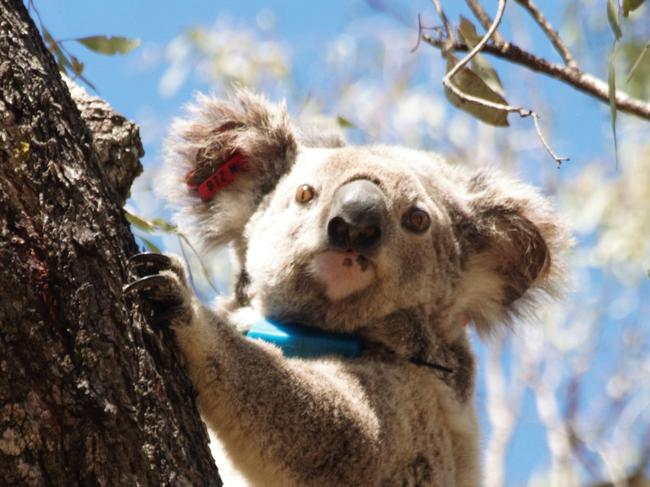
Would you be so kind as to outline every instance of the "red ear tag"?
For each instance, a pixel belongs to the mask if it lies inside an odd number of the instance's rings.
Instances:
[[[236,154],[222,165],[208,178],[198,186],[198,193],[202,201],[206,202],[212,199],[217,192],[233,183],[237,177],[244,168],[247,160],[240,154]]]

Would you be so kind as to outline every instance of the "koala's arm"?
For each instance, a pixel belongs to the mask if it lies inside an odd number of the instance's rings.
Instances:
[[[456,469],[470,466],[460,465],[452,453],[454,440],[447,426],[440,421],[445,415],[430,414],[440,408],[440,396],[433,375],[412,365],[390,366],[369,360],[309,360],[287,359],[273,346],[253,342],[239,334],[228,321],[226,313],[217,312],[195,303],[191,324],[174,327],[178,343],[185,357],[187,368],[198,394],[198,405],[205,419],[217,433],[236,465],[258,485],[376,485],[395,474],[404,476],[406,467],[418,458],[424,472],[410,472],[413,478],[429,475],[440,476],[443,486]],[[474,424],[467,426],[467,437],[475,434]],[[443,456],[435,458],[436,472],[430,472],[434,454]],[[429,428],[431,435],[421,434]]]

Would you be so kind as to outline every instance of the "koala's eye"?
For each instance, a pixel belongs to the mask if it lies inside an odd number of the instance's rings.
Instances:
[[[306,203],[312,200],[315,195],[315,191],[313,187],[309,185],[305,184],[298,187],[295,194],[295,200],[299,203]]]
[[[403,215],[402,220],[402,224],[406,229],[415,233],[422,233],[426,231],[429,227],[431,222],[430,216],[424,210],[417,208],[412,208]]]

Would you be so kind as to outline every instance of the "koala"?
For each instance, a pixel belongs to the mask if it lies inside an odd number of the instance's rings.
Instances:
[[[233,295],[207,307],[194,296],[179,259],[153,254],[140,254],[131,261],[139,278],[127,287],[152,303],[157,323],[171,325],[196,392],[198,408],[209,427],[216,433],[237,469],[255,486],[476,486],[480,484],[479,432],[473,399],[477,366],[467,337],[471,326],[485,337],[532,308],[542,294],[555,294],[562,279],[561,253],[570,240],[546,200],[534,189],[498,172],[448,165],[439,155],[396,146],[348,146],[339,138],[303,130],[292,123],[283,104],[275,104],[242,89],[226,100],[200,95],[185,117],[174,124],[166,145],[165,194],[178,210],[176,221],[207,249],[232,243],[239,270]],[[358,337],[364,348],[355,358],[326,353],[312,358],[287,357],[273,344],[247,338],[240,329],[261,316],[283,323],[299,323],[312,329]]]

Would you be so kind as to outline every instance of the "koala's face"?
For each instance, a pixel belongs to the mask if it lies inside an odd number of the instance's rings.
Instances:
[[[555,255],[570,242],[544,199],[533,189],[495,171],[453,167],[434,155],[401,147],[350,147],[324,136],[308,137],[292,125],[284,108],[247,92],[239,92],[232,101],[200,97],[187,119],[177,122],[167,143],[166,196],[180,208],[177,220],[184,230],[208,248],[234,241],[242,268],[236,295],[237,305],[251,304],[268,317],[341,331],[394,326],[395,316],[409,322],[392,334],[400,341],[403,330],[443,329],[448,339],[461,324],[471,320],[482,332],[518,312],[533,290],[552,290],[562,273]],[[246,162],[236,166],[237,173],[229,172],[234,159]]]
[[[281,320],[295,320],[326,328],[352,331],[401,309],[417,309],[429,315],[432,307],[447,300],[458,273],[458,250],[454,243],[451,222],[443,201],[437,200],[429,185],[423,183],[422,162],[415,152],[376,148],[303,149],[299,151],[294,166],[261,205],[246,226],[244,237],[247,242],[245,266],[250,282],[248,289],[250,299],[265,315]]]

